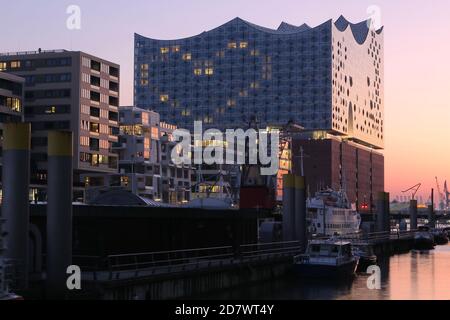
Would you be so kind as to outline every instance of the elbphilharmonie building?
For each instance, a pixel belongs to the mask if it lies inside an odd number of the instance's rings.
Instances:
[[[383,46],[383,29],[372,28],[369,20],[354,25],[341,16],[337,21],[330,20],[316,27],[306,25],[296,26],[282,22],[278,29],[270,29],[236,18],[214,29],[189,38],[174,40],[157,40],[135,34],[135,107],[150,108],[160,113],[163,120],[191,130],[196,120],[203,121],[204,128],[210,127],[224,129],[248,126],[249,121],[255,117],[261,127],[284,125],[291,122],[301,125],[309,132],[339,136],[374,149],[384,149]]]

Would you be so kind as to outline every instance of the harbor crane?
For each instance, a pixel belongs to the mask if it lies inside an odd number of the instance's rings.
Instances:
[[[422,184],[420,183],[419,183],[414,186],[404,191],[402,191],[402,193],[406,193],[410,191],[415,191],[412,194],[412,200],[415,200],[415,197],[420,188]]]
[[[445,203],[446,195],[445,197],[443,192],[442,192],[438,178],[437,176],[436,179],[436,184],[439,197],[439,208],[440,210],[444,210],[446,206],[446,201]]]
[[[446,210],[449,210],[450,208],[450,193],[448,189],[447,181],[445,181],[444,186],[445,202],[446,206]]]

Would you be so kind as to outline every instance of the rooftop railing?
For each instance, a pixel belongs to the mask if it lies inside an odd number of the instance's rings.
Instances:
[[[28,55],[32,55],[46,53],[62,53],[67,52],[67,50],[61,49],[58,49],[54,50],[44,50],[28,51],[10,52],[0,53],[0,56],[13,56]]]

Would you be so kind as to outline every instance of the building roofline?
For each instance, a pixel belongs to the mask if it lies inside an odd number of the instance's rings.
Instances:
[[[147,37],[137,33],[135,33],[135,39],[140,37],[151,41],[168,42],[180,41],[194,38],[217,30],[225,27],[230,24],[237,23],[242,23],[247,25],[254,29],[254,30],[269,34],[278,35],[292,35],[310,31],[311,30],[318,28],[328,23],[333,23],[336,27],[339,31],[343,32],[350,26],[356,41],[361,44],[362,37],[364,38],[362,42],[363,44],[370,30],[369,26],[371,20],[365,20],[359,23],[350,23],[342,14],[334,23],[332,19],[328,20],[323,23],[318,25],[315,27],[311,27],[306,24],[304,24],[297,26],[283,22],[279,25],[278,29],[273,29],[257,25],[237,17],[213,29],[188,37],[175,39],[159,39]],[[380,35],[383,31],[383,27],[375,31]]]

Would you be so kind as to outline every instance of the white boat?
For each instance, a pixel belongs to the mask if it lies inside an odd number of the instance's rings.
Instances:
[[[314,240],[309,242],[306,253],[298,256],[294,257],[294,264],[295,270],[299,276],[307,278],[321,278],[348,279],[355,275],[358,266],[359,258],[353,254],[352,246],[350,242],[337,241],[337,240],[332,239],[330,240]]]
[[[317,192],[315,196],[307,200],[307,207],[308,213],[307,217],[309,226],[309,232],[314,235],[330,236],[355,234],[360,231],[361,217],[358,213],[355,206],[349,202],[345,192],[330,189],[318,192]]]

